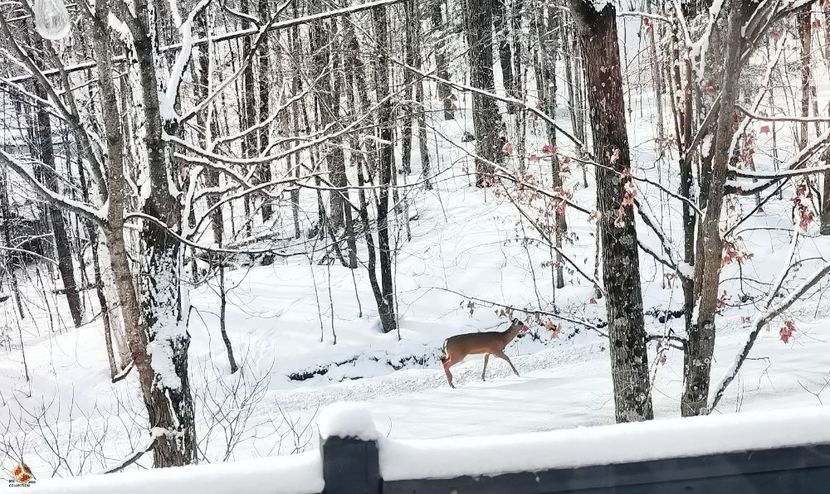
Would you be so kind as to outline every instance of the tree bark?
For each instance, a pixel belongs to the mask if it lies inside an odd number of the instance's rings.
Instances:
[[[141,89],[142,113],[146,131],[143,142],[146,153],[150,192],[141,210],[144,214],[158,220],[165,228],[153,221],[145,220],[141,232],[142,285],[140,307],[132,308],[128,318],[138,317],[143,327],[131,323],[130,345],[136,367],[145,369],[139,376],[151,425],[166,432],[155,441],[154,467],[176,466],[196,463],[196,436],[192,397],[190,392],[188,370],[188,352],[190,338],[182,322],[179,243],[167,230],[177,233],[181,230],[181,204],[171,193],[168,177],[177,177],[172,160],[172,151],[163,138],[163,132],[173,136],[178,132],[174,121],[161,121],[159,94],[166,93],[156,76],[157,41],[152,22],[158,9],[154,1],[136,0],[137,17],[128,17],[128,25],[132,33]],[[117,278],[124,276],[128,266],[113,266]],[[121,241],[120,255],[112,257],[119,262],[126,259]],[[124,220],[109,218],[119,223]]]
[[[627,134],[616,21],[616,9],[609,3],[598,13],[588,0],[569,0],[570,11],[576,22],[583,55],[593,62],[585,65],[594,142],[594,154],[599,164],[597,168],[597,201],[600,214],[600,232],[602,247],[602,274],[605,287],[615,404],[615,413],[618,423],[653,419],[653,415],[640,277],[637,236],[632,200],[626,201],[627,187],[633,187],[625,176],[630,170],[629,144]]]
[[[697,238],[695,261],[696,316],[689,333],[684,365],[684,389],[681,401],[681,415],[686,416],[706,414],[711,368],[715,342],[715,319],[718,308],[718,294],[722,255],[722,244],[720,225],[726,178],[730,160],[729,152],[735,125],[734,106],[738,93],[738,81],[741,71],[742,27],[751,12],[751,0],[735,0],[730,6],[728,18],[729,20],[725,44],[726,56],[721,86],[721,97],[712,152],[712,169],[705,211]]]
[[[556,68],[559,49],[559,30],[561,26],[559,15],[555,7],[551,5],[545,9],[546,25],[540,18],[537,22],[537,35],[539,39],[539,47],[541,51],[539,71],[543,87],[539,91],[542,107],[546,114],[555,119],[557,108],[557,98],[558,86]],[[567,230],[567,225],[564,210],[557,208],[554,214],[555,220],[554,240],[557,251],[555,258],[555,288],[564,288],[564,267],[561,251],[563,238]],[[553,153],[550,158],[551,164],[552,183],[554,191],[562,190],[561,164],[557,154]],[[557,144],[557,136],[556,127],[550,124],[546,124],[546,132],[549,143],[555,151]]]
[[[6,246],[11,246],[11,214],[8,193],[8,183],[6,169],[0,170],[0,214],[3,220],[3,238]],[[16,272],[16,263],[8,253],[4,250],[3,258],[10,280],[12,294],[21,320],[26,318],[22,303]]]
[[[375,78],[378,101],[386,100],[380,103],[379,122],[381,144],[378,164],[378,173],[380,181],[377,204],[377,218],[378,242],[382,299],[379,303],[379,314],[384,332],[388,333],[397,329],[397,318],[395,312],[393,279],[392,274],[392,256],[389,232],[389,188],[392,184],[395,171],[392,140],[392,103],[390,97],[390,86],[388,54],[389,48],[386,7],[372,9],[377,45]]]
[[[469,0],[466,10],[468,35],[470,68],[471,72],[470,80],[471,86],[490,92],[494,92],[492,37],[493,4],[494,0]],[[475,92],[472,96],[473,121],[476,141],[476,154],[485,160],[476,158],[475,163],[477,188],[492,185],[493,166],[486,161],[499,162],[502,147],[499,137],[501,122],[496,101],[492,98]]]
[[[79,327],[83,321],[83,310],[76,282],[71,250],[63,215],[59,208],[52,206],[47,206],[47,214],[50,220],[58,266],[70,313],[75,327]],[[58,182],[58,173],[55,163],[51,119],[45,108],[39,106],[37,112],[37,151],[42,165],[36,167],[35,174],[41,176],[44,185],[54,192],[60,192]],[[49,99],[46,90],[40,82],[35,80],[34,84],[35,94],[44,100]],[[34,46],[39,52],[43,52],[42,39],[38,36],[34,36]]]
[[[424,83],[423,78],[419,78],[415,84],[415,102],[417,110],[416,120],[418,127],[418,136],[421,166],[421,175],[425,189],[430,190],[432,186],[430,177],[431,173],[427,136],[426,119],[427,107],[424,100]],[[422,67],[421,40],[422,33],[421,26],[421,16],[420,11],[415,3],[414,28],[414,40],[416,41],[413,46],[413,66],[419,69]]]
[[[511,23],[508,20],[508,10],[505,0],[488,0],[492,2],[492,19],[497,41],[503,84],[506,94],[512,97],[517,97],[516,93],[511,50],[509,32]],[[508,114],[513,114],[516,109],[515,104],[509,103],[507,107]],[[476,0],[468,0],[475,6]]]
[[[413,109],[412,100],[414,93],[413,89],[414,79],[412,71],[403,69],[404,100],[401,104],[402,140],[401,172],[407,175],[411,173],[411,161],[413,130]],[[414,12],[417,7],[414,0],[403,1],[405,38],[403,43],[405,63],[410,66],[414,66],[414,51],[419,41],[415,38],[414,26],[416,16]]]
[[[442,14],[442,6],[443,0],[432,0],[430,3],[430,17],[432,25],[434,38],[436,73],[438,77],[444,80],[450,80],[450,76],[448,68],[445,37],[448,30],[446,29]],[[449,85],[440,81],[437,85],[438,94],[443,103],[444,113],[444,120],[450,120],[454,119],[454,103],[451,97],[451,91]]]
[[[332,79],[336,76],[332,67],[338,63],[337,54],[332,50],[337,34],[334,21],[318,21],[311,28],[311,44],[315,73],[323,75],[317,85],[316,97],[321,128],[334,124],[333,130],[337,131],[343,127],[339,125],[340,93],[336,90]],[[345,158],[342,146],[337,145],[323,147],[332,185],[336,187],[346,187]],[[338,191],[332,191],[329,195],[329,210],[330,226],[336,231],[344,226],[344,195]],[[316,13],[323,5],[316,4],[310,13]]]
[[[270,109],[270,90],[272,86],[271,79],[272,72],[271,68],[269,44],[266,40],[258,50],[258,67],[259,77],[257,81],[258,87],[259,109],[259,120],[262,121],[269,117]],[[269,183],[272,179],[271,164],[263,164],[258,166],[256,170],[254,184]],[[261,209],[261,215],[263,223],[269,222],[273,214],[273,209],[268,194],[263,194],[263,203]],[[259,146],[258,150],[261,154],[267,150],[269,143],[269,126],[263,126],[259,132],[258,138]],[[269,2],[265,0],[259,0],[258,4],[259,18],[264,21],[269,18]]]

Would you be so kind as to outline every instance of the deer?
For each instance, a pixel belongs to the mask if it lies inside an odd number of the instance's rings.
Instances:
[[[441,359],[448,382],[451,388],[455,388],[450,368],[463,360],[469,355],[478,354],[484,354],[484,367],[482,373],[482,381],[486,381],[486,369],[490,355],[503,359],[509,364],[514,373],[518,376],[519,374],[509,358],[504,352],[504,348],[519,334],[526,333],[529,329],[520,319],[514,318],[508,328],[503,332],[495,331],[459,334],[446,339],[443,344],[443,353]]]

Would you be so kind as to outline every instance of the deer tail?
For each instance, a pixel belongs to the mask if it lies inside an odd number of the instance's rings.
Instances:
[[[441,362],[442,362],[446,361],[448,357],[447,350],[447,345],[448,341],[446,340],[445,340],[442,347],[442,353],[440,357]]]

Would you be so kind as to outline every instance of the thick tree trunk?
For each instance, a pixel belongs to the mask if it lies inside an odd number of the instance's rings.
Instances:
[[[380,7],[372,10],[377,44],[375,80],[378,101],[386,100],[380,104],[379,123],[381,144],[378,164],[378,173],[380,181],[377,204],[377,218],[378,242],[382,298],[378,305],[383,331],[388,333],[397,329],[397,318],[395,313],[393,277],[392,272],[392,255],[389,231],[389,188],[392,184],[395,170],[392,141],[392,103],[390,97],[390,86],[388,54],[389,48],[386,8]]]
[[[142,112],[146,132],[143,143],[146,154],[150,191],[142,209],[143,214],[157,219],[165,228],[153,221],[145,221],[141,232],[142,272],[141,306],[124,315],[130,319],[130,345],[144,395],[151,426],[162,429],[166,432],[157,438],[154,449],[154,467],[163,467],[196,463],[196,436],[192,397],[190,392],[188,370],[188,350],[190,338],[182,322],[179,243],[168,231],[179,233],[181,226],[181,205],[171,192],[167,178],[179,176],[173,168],[172,154],[162,134],[176,135],[177,130],[173,121],[162,122],[159,95],[165,92],[157,77],[156,70],[157,41],[150,21],[158,11],[153,1],[136,0],[137,17],[128,20],[133,38],[141,89]],[[116,277],[129,276],[128,266],[114,266]],[[115,261],[122,263],[126,260],[122,238],[119,255],[112,254]],[[137,315],[142,327],[137,326],[131,320]],[[116,233],[113,240],[117,243],[122,234]],[[110,221],[123,222],[111,216]]]
[[[721,97],[712,152],[712,169],[705,212],[697,239],[695,261],[695,289],[697,293],[696,311],[697,315],[689,332],[684,367],[684,390],[681,402],[681,415],[686,416],[698,415],[707,413],[707,407],[711,367],[715,342],[715,319],[718,308],[718,293],[722,254],[722,241],[720,231],[720,223],[725,184],[730,159],[729,152],[735,125],[734,106],[738,93],[738,81],[741,70],[742,26],[751,11],[751,0],[735,0],[730,6],[725,48],[726,56],[721,86]]]
[[[602,272],[605,289],[616,415],[617,422],[649,420],[653,415],[640,277],[637,236],[632,200],[628,195],[633,186],[626,176],[630,169],[629,144],[627,134],[615,10],[611,4],[607,4],[601,12],[597,12],[588,0],[569,0],[570,9],[578,28],[583,55],[592,62],[585,65],[594,142],[594,154],[600,165],[596,168],[597,182],[597,201],[600,214],[600,233],[602,245]]]
[[[469,5],[466,9],[471,77],[470,81],[472,86],[490,92],[494,92],[492,36],[493,4],[496,0],[468,0]],[[500,161],[502,145],[499,138],[501,122],[496,101],[491,97],[476,93],[472,97],[473,122],[476,140],[476,154],[483,159],[475,159],[476,177],[476,187],[491,186],[494,167],[486,161],[495,162]]]

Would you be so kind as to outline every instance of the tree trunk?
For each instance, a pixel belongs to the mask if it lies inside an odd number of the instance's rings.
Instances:
[[[707,413],[707,406],[711,367],[715,342],[715,318],[718,308],[718,293],[722,254],[722,241],[720,233],[720,223],[725,184],[730,159],[729,152],[735,125],[734,108],[738,92],[738,81],[741,69],[742,26],[751,11],[751,0],[736,0],[730,5],[729,20],[725,44],[726,56],[721,86],[721,97],[712,152],[712,170],[705,211],[697,238],[695,261],[695,281],[697,317],[689,333],[684,365],[684,389],[681,402],[681,415],[686,416],[698,415]]]
[[[3,239],[6,246],[11,246],[11,213],[9,203],[7,174],[5,169],[0,170],[0,214],[3,220]],[[3,255],[4,266],[9,275],[12,295],[20,317],[20,319],[25,319],[25,313],[23,307],[16,273],[17,263],[12,260],[10,255],[4,250]]]
[[[419,78],[415,85],[415,100],[417,111],[416,119],[418,127],[418,136],[421,165],[421,176],[424,181],[424,187],[428,190],[432,188],[430,176],[431,175],[430,162],[427,138],[426,117],[427,107],[424,100],[424,83],[423,78]],[[423,63],[421,51],[421,39],[422,35],[420,10],[417,9],[417,3],[416,6],[414,21],[414,40],[416,41],[413,45],[413,63],[416,68],[420,69]]]
[[[611,4],[607,4],[600,13],[595,10],[592,3],[584,0],[569,0],[570,10],[577,24],[583,55],[593,62],[585,65],[594,142],[594,154],[600,165],[596,168],[597,182],[597,201],[600,214],[600,232],[602,247],[602,274],[605,287],[616,416],[618,423],[653,419],[653,415],[642,301],[637,238],[632,198],[628,197],[629,191],[633,186],[625,176],[631,169],[626,124],[615,10]]]
[[[497,0],[468,0],[469,5],[466,9],[470,67],[470,82],[472,86],[490,92],[494,92],[492,39],[493,2]],[[496,101],[492,98],[475,92],[472,96],[473,121],[476,141],[476,154],[483,159],[475,159],[476,177],[476,187],[484,187],[492,184],[493,166],[487,162],[499,162],[502,147],[499,137],[501,122]]]
[[[377,43],[376,64],[376,89],[379,102],[385,99],[380,105],[379,122],[381,144],[378,165],[378,173],[380,181],[377,204],[377,221],[379,258],[381,279],[382,303],[378,304],[383,331],[387,333],[397,329],[397,320],[394,308],[394,290],[392,272],[392,255],[390,243],[388,214],[389,210],[389,188],[392,183],[395,170],[392,141],[392,103],[390,97],[390,84],[388,60],[389,42],[386,11],[386,7],[379,7],[372,10]]]
[[[435,55],[436,73],[438,77],[444,80],[449,80],[450,78],[448,67],[446,49],[446,34],[449,30],[445,28],[441,9],[443,0],[431,0],[430,5],[430,17],[433,29],[433,33],[435,49]],[[446,83],[440,82],[437,84],[438,94],[442,101],[444,110],[444,120],[450,120],[454,119],[454,103],[451,97],[451,89]]]
[[[76,282],[71,250],[62,212],[54,206],[47,206],[47,213],[50,220],[58,266],[70,313],[75,327],[79,327],[83,321],[83,310]],[[41,176],[45,186],[54,192],[59,192],[58,178],[59,174],[55,163],[51,123],[49,114],[45,108],[39,106],[37,112],[37,150],[42,165],[36,167],[35,174]],[[35,80],[34,84],[35,94],[43,100],[49,99],[46,90],[40,82]],[[34,36],[34,46],[42,53],[42,39],[38,36]]]
[[[177,235],[181,228],[181,205],[171,192],[167,177],[178,177],[172,161],[172,153],[162,134],[176,135],[178,129],[172,120],[162,121],[158,96],[166,91],[158,81],[155,67],[158,41],[150,21],[158,11],[153,1],[135,0],[137,16],[127,21],[132,32],[141,88],[142,113],[145,126],[144,146],[146,153],[150,192],[141,210],[144,214],[158,220],[165,228],[153,221],[145,221],[141,231],[142,279],[151,281],[142,284],[140,308],[129,307],[125,317],[130,319],[130,345],[144,395],[151,425],[166,432],[155,441],[154,454],[154,467],[179,466],[196,462],[196,438],[193,405],[188,376],[188,352],[190,338],[182,321],[179,242],[168,231]],[[122,238],[119,255],[112,254],[115,262],[125,264],[126,258]],[[129,276],[128,266],[113,265],[117,277]],[[110,222],[124,222],[110,215]],[[122,233],[116,233],[113,240],[117,243]],[[136,326],[132,321],[140,321],[143,327]],[[123,232],[112,224],[113,231]]]
[[[311,46],[313,53],[314,73],[324,75],[318,83],[316,95],[321,128],[334,124],[333,131],[339,130],[343,127],[339,123],[340,93],[336,91],[332,80],[338,70],[333,70],[333,65],[337,64],[337,54],[332,49],[337,36],[334,21],[316,21],[311,28]],[[336,187],[346,187],[345,160],[342,145],[333,145],[322,148],[326,158],[327,167],[332,185]],[[344,226],[344,197],[341,191],[332,191],[329,195],[329,210],[330,226],[336,231]],[[310,13],[317,13],[321,4],[315,4],[316,6]]]
[[[97,298],[99,303],[104,330],[105,343],[112,380],[120,373],[128,363],[122,359],[120,366],[116,357],[113,342],[113,327],[110,306],[106,296],[102,274],[99,253],[99,243],[98,226],[87,220],[85,226],[89,236],[89,243],[93,261],[94,281]],[[79,175],[79,183],[83,200],[89,204],[91,199],[86,181],[83,163],[79,163],[78,169]]]
[[[541,83],[544,89],[539,91],[543,109],[551,118],[555,118],[557,107],[556,101],[558,89],[556,69],[559,47],[559,30],[561,25],[558,12],[553,5],[547,7],[545,14],[547,22],[546,27],[540,18],[538,22],[537,31],[541,53],[540,68]],[[554,239],[557,250],[555,258],[556,288],[564,288],[564,267],[561,251],[563,238],[567,230],[566,219],[564,209],[556,208],[555,217],[555,230]],[[561,174],[561,165],[557,154],[553,153],[550,158],[551,162],[552,185],[555,192],[562,190],[563,184]],[[548,142],[555,151],[557,144],[557,136],[556,127],[550,124],[546,124],[546,131]]]
[[[258,56],[258,65],[259,77],[257,82],[258,86],[259,108],[259,122],[269,117],[270,109],[270,90],[272,86],[271,79],[272,70],[271,70],[269,45],[266,34],[266,40],[259,49]],[[272,179],[271,164],[261,164],[256,168],[254,184],[269,183]],[[271,201],[267,194],[263,194],[263,202],[261,210],[261,216],[264,224],[271,219],[273,212]],[[264,126],[260,129],[258,137],[259,145],[258,149],[261,154],[267,150],[269,143],[269,126]],[[269,17],[269,4],[267,0],[259,0],[258,4],[259,18],[265,22]]]
[[[414,78],[412,71],[404,69],[403,74],[404,91],[403,102],[401,103],[402,141],[401,172],[405,174],[411,174],[411,161],[413,130],[413,107],[412,103]],[[416,44],[420,42],[415,37],[414,26],[417,16],[414,12],[416,8],[414,0],[407,0],[403,2],[404,16],[404,29],[405,33],[403,46],[405,63],[410,66],[414,66],[414,52]]]
[[[492,4],[492,19],[498,45],[499,57],[502,74],[503,84],[506,94],[512,97],[516,97],[515,85],[512,61],[512,57],[509,32],[510,26],[507,13],[508,9],[505,0],[489,0]],[[515,104],[508,103],[507,110],[510,115],[516,111]],[[469,9],[477,9],[476,0],[468,0],[471,4]],[[486,5],[481,10],[487,10]]]
[[[812,4],[806,4],[797,14],[797,20],[801,51],[800,58],[801,92],[801,117],[809,117],[810,107],[811,54],[812,44],[812,35],[811,16]],[[799,142],[799,149],[804,149],[808,141],[809,122],[805,120],[800,123]]]
[[[242,98],[240,102],[242,113],[240,117],[241,129],[247,129],[257,124],[257,113],[256,98],[257,92],[254,73],[254,64],[249,62],[242,72]],[[252,209],[254,198],[250,193],[243,198],[244,216],[244,225],[246,236],[252,236],[254,219]],[[249,132],[242,141],[242,155],[249,158],[256,157],[258,148],[256,132]],[[252,50],[251,37],[245,35],[242,39],[242,57],[247,57]],[[251,14],[250,0],[240,0],[240,11],[244,14]],[[242,25],[247,27],[247,22]]]
[[[651,61],[652,74],[654,89],[657,117],[656,126],[658,152],[662,152],[665,140],[663,98],[663,84],[661,74],[662,73],[660,61],[657,51],[656,32],[655,34],[656,27],[652,23],[648,31],[648,42]],[[650,0],[646,0],[646,11],[652,13],[652,5]]]

